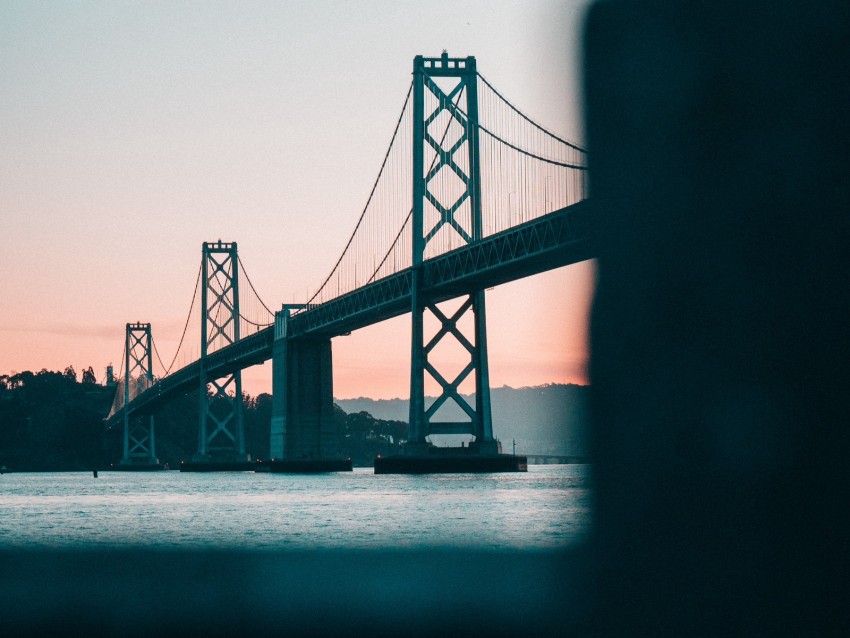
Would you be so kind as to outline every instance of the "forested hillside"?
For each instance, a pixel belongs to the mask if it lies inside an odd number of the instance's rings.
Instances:
[[[119,425],[106,429],[104,422],[116,388],[99,385],[90,367],[78,381],[76,370],[70,367],[61,372],[44,370],[0,376],[0,467],[10,471],[54,471],[104,469],[120,462],[123,446],[123,427]],[[335,424],[340,435],[341,453],[352,458],[356,466],[371,466],[376,455],[398,450],[398,442],[406,437],[408,424],[396,421],[382,421],[364,413],[347,414],[335,407]],[[161,462],[177,469],[181,460],[189,460],[198,448],[198,395],[194,392],[170,401],[155,416],[156,452]],[[246,448],[253,458],[268,458],[272,399],[268,393],[255,397],[243,395]]]

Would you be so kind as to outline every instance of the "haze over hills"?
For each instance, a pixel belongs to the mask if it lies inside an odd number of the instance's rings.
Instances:
[[[583,456],[588,454],[587,429],[587,413],[588,387],[571,384],[549,384],[541,386],[516,388],[506,386],[491,389],[491,401],[494,435],[502,441],[504,452],[510,452],[515,438],[517,453],[572,455]],[[364,411],[378,419],[408,421],[409,401],[405,399],[378,400],[363,397],[354,399],[335,399],[336,404],[348,414]],[[465,420],[465,413],[452,401],[448,401],[438,412],[438,420]],[[474,394],[462,396],[474,407]]]
[[[122,427],[104,428],[104,421],[116,388],[98,385],[92,369],[84,371],[80,382],[73,367],[69,366],[63,371],[24,372],[11,375],[0,374],[0,466],[15,471],[56,471],[106,468],[122,459]],[[546,385],[516,389],[505,386],[491,390],[494,433],[503,443],[503,451],[510,453],[515,438],[517,453],[587,456],[587,403],[588,387],[575,385]],[[339,409],[333,413],[342,452],[351,457],[356,466],[370,467],[376,455],[394,453],[407,435],[408,401],[361,399],[337,400]],[[156,452],[159,460],[177,468],[181,460],[191,458],[197,446],[197,393],[190,393],[163,406],[156,416]],[[243,397],[246,449],[254,458],[268,458],[269,450],[272,397],[268,394]],[[437,413],[435,420],[465,420],[460,409],[452,402]],[[435,445],[457,445],[471,436],[431,436]],[[465,396],[466,400],[474,405],[474,396]]]

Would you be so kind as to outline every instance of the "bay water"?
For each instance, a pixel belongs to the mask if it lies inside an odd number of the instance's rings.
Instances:
[[[590,467],[586,465],[531,465],[527,473],[409,475],[374,475],[372,468],[356,468],[353,472],[312,475],[294,475],[259,473],[100,472],[97,479],[90,473],[13,473],[0,476],[0,547],[35,549],[88,549],[126,547],[182,549],[365,549],[465,547],[479,549],[562,549],[585,538],[591,523]]]

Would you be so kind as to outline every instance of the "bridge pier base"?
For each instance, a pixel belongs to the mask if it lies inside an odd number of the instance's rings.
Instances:
[[[501,454],[501,445],[495,442],[485,442],[480,446],[476,446],[476,442],[472,442],[469,447],[439,447],[428,444],[408,444],[403,454],[376,458],[374,464],[375,474],[409,474],[521,472],[527,471],[527,458],[521,455]]]
[[[472,440],[467,447],[438,447],[427,441],[410,441],[406,443],[401,454],[384,457],[378,456],[374,462],[374,470],[376,474],[410,474],[457,473],[527,472],[528,459],[525,455],[503,454],[500,441],[494,439]]]
[[[336,471],[351,471],[351,460],[342,458],[339,448],[339,430],[334,416],[333,396],[332,346],[330,338],[308,338],[290,339],[286,333],[291,310],[285,306],[276,316],[272,361],[273,373],[273,396],[270,441],[271,461],[262,464],[261,471],[296,473]]]

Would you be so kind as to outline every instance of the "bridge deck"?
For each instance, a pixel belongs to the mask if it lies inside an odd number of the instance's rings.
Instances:
[[[594,251],[588,213],[588,202],[584,201],[484,238],[477,242],[425,261],[422,266],[423,292],[429,303],[435,303],[592,258]],[[310,307],[292,316],[289,326],[289,338],[333,337],[410,312],[413,269],[408,268],[322,304]],[[275,330],[269,326],[207,356],[206,366],[209,377],[215,378],[270,360]],[[196,361],[163,379],[129,403],[128,407],[135,413],[149,412],[174,397],[198,388],[200,363]],[[123,408],[110,418],[114,421],[122,416]]]

